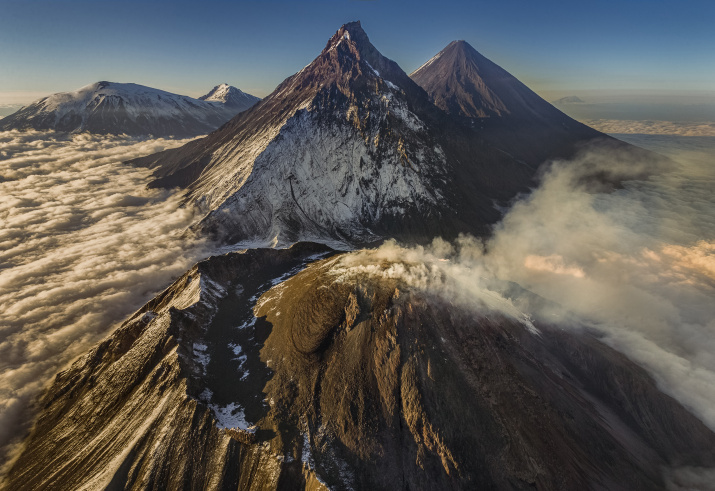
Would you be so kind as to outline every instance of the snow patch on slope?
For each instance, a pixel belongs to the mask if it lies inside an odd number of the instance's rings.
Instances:
[[[237,403],[229,403],[228,405],[224,406],[213,404],[208,405],[215,417],[217,427],[222,429],[231,428],[236,428],[250,432],[255,432],[256,428],[253,423],[249,423],[246,419],[243,408]]]
[[[132,83],[119,83],[103,81],[91,84],[72,92],[57,93],[41,99],[22,109],[5,120],[6,129],[54,129],[59,131],[78,132],[86,131],[98,133],[142,135],[153,134],[166,136],[173,135],[193,136],[212,131],[241,111],[255,104],[258,99],[233,87],[217,85],[218,93],[210,100],[200,100]]]
[[[84,122],[91,111],[102,103],[115,107],[122,106],[131,118],[135,120],[140,116],[150,115],[156,117],[176,118],[182,116],[185,111],[196,113],[200,117],[204,119],[208,115],[195,111],[200,108],[208,109],[210,113],[221,110],[220,106],[204,103],[187,96],[183,96],[152,88],[132,83],[97,82],[83,87],[73,92],[53,94],[35,103],[46,112],[54,112],[56,123],[71,113],[82,115]]]
[[[186,284],[180,291],[173,296],[170,302],[160,311],[163,312],[167,310],[171,307],[184,311],[197,304],[202,303],[207,306],[214,307],[219,299],[223,298],[227,293],[225,289],[202,273],[201,274],[195,266],[186,275]]]
[[[214,87],[209,93],[203,96],[199,97],[199,100],[210,102],[214,102],[237,108],[239,111],[244,110],[258,102],[260,99],[244,92],[237,88],[224,83]]]
[[[375,223],[385,216],[400,216],[412,207],[422,208],[442,201],[443,197],[440,190],[430,186],[428,176],[439,172],[445,165],[444,152],[437,146],[427,147],[416,134],[426,131],[424,123],[408,109],[404,101],[389,91],[375,96],[375,111],[370,112],[369,134],[363,136],[353,125],[358,109],[350,107],[346,113],[334,113],[327,123],[317,111],[299,110],[289,119],[274,138],[259,138],[252,147],[233,150],[244,155],[255,155],[255,160],[227,155],[219,158],[234,162],[233,174],[217,176],[216,180],[206,179],[202,189],[204,204],[221,203],[219,207],[204,218],[204,224],[219,225],[246,240],[271,241],[281,245],[300,240],[321,240],[327,237],[377,238],[364,223]],[[397,126],[404,137],[394,144],[383,141],[393,134],[384,128],[388,125]]]

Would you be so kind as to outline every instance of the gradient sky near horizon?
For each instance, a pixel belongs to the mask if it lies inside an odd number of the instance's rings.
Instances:
[[[661,102],[669,100],[688,104],[715,103],[715,1],[608,0],[578,2],[558,0],[448,1],[205,1],[149,1],[0,0],[0,104],[25,104],[50,93],[72,90],[99,80],[138,83],[196,97],[225,81],[255,95],[266,96],[285,78],[310,63],[341,24],[358,19],[376,47],[410,73],[454,39],[463,39],[548,99],[575,94],[589,94],[604,98],[652,98]]]

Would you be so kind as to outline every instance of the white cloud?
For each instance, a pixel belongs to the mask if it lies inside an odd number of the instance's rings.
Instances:
[[[715,194],[715,168],[712,155],[680,159],[676,166],[647,180],[627,183],[625,188],[606,194],[595,193],[584,186],[581,176],[603,168],[627,168],[632,164],[627,155],[602,151],[598,156],[585,154],[575,161],[556,163],[536,191],[511,209],[486,245],[485,268],[498,277],[516,282],[542,296],[557,303],[606,334],[606,341],[649,370],[663,389],[691,409],[715,431]]]
[[[624,120],[602,119],[592,119],[582,121],[586,124],[602,132],[610,134],[638,134],[661,135],[700,136],[715,136],[715,122],[680,122],[656,120]]]
[[[679,164],[644,181],[630,181],[624,188],[604,194],[589,188],[583,175],[612,175],[642,168],[644,161],[634,163],[630,154],[606,150],[583,154],[575,161],[555,163],[534,193],[515,204],[496,228],[494,236],[484,242],[465,236],[450,245],[438,239],[431,247],[405,249],[390,242],[376,251],[349,254],[333,272],[337,274],[370,274],[407,281],[415,287],[440,294],[449,299],[497,310],[523,321],[520,311],[534,306],[515,297],[509,302],[499,295],[499,282],[491,279],[512,281],[563,307],[559,310],[529,311],[523,313],[550,322],[566,322],[563,327],[591,326],[605,334],[605,341],[651,372],[663,390],[675,397],[715,431],[715,193],[715,169],[711,157],[681,160]]]
[[[100,137],[86,134],[67,136],[52,132],[0,132],[0,335],[0,447],[5,447],[26,429],[28,404],[62,367],[107,335],[119,322],[185,271],[205,251],[203,243],[181,235],[195,217],[190,209],[182,208],[179,193],[145,189],[150,171],[125,165],[122,161],[182,144],[186,141],[136,139],[125,137]]]

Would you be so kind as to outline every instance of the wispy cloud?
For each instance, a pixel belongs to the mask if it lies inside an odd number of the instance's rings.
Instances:
[[[650,120],[626,120],[604,119],[598,119],[594,120],[585,120],[584,123],[602,132],[612,134],[639,134],[662,135],[699,136],[715,136],[715,122],[681,122]]]
[[[711,156],[680,159],[677,166],[646,181],[629,183],[624,189],[608,194],[591,193],[579,177],[584,172],[593,172],[593,166],[627,168],[632,163],[618,154],[606,153],[596,159],[586,154],[576,161],[556,163],[539,188],[529,197],[513,207],[486,246],[485,262],[489,270],[501,278],[512,280],[557,303],[604,331],[608,342],[651,371],[664,389],[689,407],[715,430],[715,269],[715,171]]]

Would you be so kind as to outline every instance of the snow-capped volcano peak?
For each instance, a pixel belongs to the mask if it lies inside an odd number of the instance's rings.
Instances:
[[[358,22],[343,25],[332,35],[325,48],[309,65],[283,82],[253,110],[245,113],[204,140],[195,142],[183,150],[140,159],[144,164],[157,159],[158,186],[188,186],[187,198],[207,213],[197,229],[210,233],[226,234],[229,240],[250,240],[265,243],[289,243],[296,240],[336,240],[346,242],[370,241],[393,224],[410,231],[438,220],[438,209],[442,209],[445,155],[442,147],[429,134],[429,114],[419,114],[423,107],[433,108],[424,92],[392,61],[383,56],[371,43]]]
[[[214,87],[210,92],[200,97],[199,100],[211,102],[218,102],[226,105],[230,107],[233,106],[239,107],[245,109],[258,102],[259,98],[243,92],[239,89],[224,83]]]
[[[184,97],[161,90],[132,83],[123,83],[100,81],[82,87],[72,92],[56,93],[39,100],[32,105],[37,104],[50,111],[61,110],[66,111],[88,106],[93,103],[98,104],[110,98],[117,97],[127,102],[148,103],[153,100],[184,98]]]
[[[1,121],[0,130],[21,129],[53,130],[71,132],[87,132],[103,134],[115,134],[167,136],[194,136],[212,131],[241,111],[253,105],[258,99],[228,86],[227,98],[233,97],[232,89],[238,92],[231,102],[204,101],[154,88],[132,83],[123,83],[99,81],[70,92],[56,93],[38,100]]]
[[[214,87],[210,92],[198,98],[201,100],[214,101],[225,102],[231,93],[236,93],[234,92],[242,93],[240,90],[225,83],[223,83]]]
[[[529,155],[514,157],[525,137],[535,129],[531,124],[516,136],[510,130],[486,141],[472,128],[433,105],[427,92],[374,47],[358,21],[343,25],[331,36],[321,53],[299,72],[285,80],[261,102],[203,140],[134,161],[155,169],[154,187],[187,187],[186,199],[205,214],[194,230],[230,241],[281,245],[300,240],[333,241],[354,244],[373,241],[376,236],[410,238],[483,232],[489,223],[499,217],[494,201],[507,201],[529,184],[535,167],[545,159],[528,145]],[[431,64],[450,73],[456,61],[464,59],[466,46],[457,43],[454,56],[443,54]],[[558,150],[580,137],[568,134],[553,145]],[[553,153],[550,146],[544,153],[546,158]],[[548,133],[539,138],[550,142]],[[445,58],[454,60],[445,66]]]
[[[346,51],[352,53],[356,58],[364,60],[372,65],[379,64],[381,59],[387,60],[372,44],[367,35],[361,26],[360,21],[356,21],[351,23],[343,24],[329,40],[321,55],[331,51],[343,45],[346,47]]]
[[[369,40],[366,34],[363,30],[360,24],[360,21],[355,21],[350,23],[344,24],[329,40],[323,52],[333,49],[339,44],[344,41],[351,42],[358,50],[365,45],[365,43],[369,44]]]

